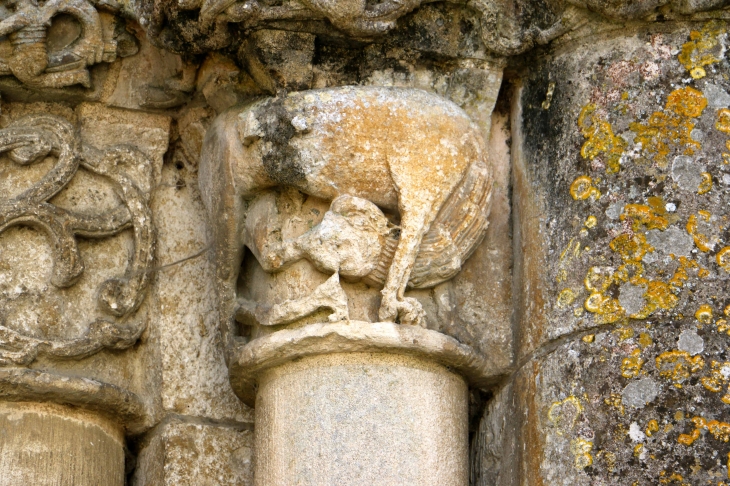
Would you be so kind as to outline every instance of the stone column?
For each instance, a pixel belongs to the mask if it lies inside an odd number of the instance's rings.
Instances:
[[[49,485],[62,485],[71,484],[85,486],[104,484],[112,486],[121,486],[125,484],[124,436],[122,426],[106,417],[68,407],[44,403],[17,402],[0,404],[0,428],[3,432],[0,438],[0,485],[7,486],[22,484]]]
[[[220,116],[209,129],[202,152],[200,179],[214,240],[221,314],[229,348],[229,375],[235,393],[248,405],[255,407],[254,483],[261,486],[297,484],[466,486],[469,482],[469,388],[486,388],[505,370],[500,363],[511,351],[503,348],[490,360],[485,354],[486,343],[465,337],[488,322],[469,325],[458,319],[454,301],[471,297],[465,287],[473,288],[476,275],[464,275],[459,287],[451,281],[484,239],[493,197],[503,198],[505,187],[494,188],[495,178],[502,182],[505,171],[487,152],[493,84],[481,84],[493,71],[466,67],[452,75],[471,80],[483,90],[481,101],[464,103],[471,113],[439,95],[407,87],[350,87],[303,91],[236,108]],[[399,261],[408,258],[398,284],[389,283],[390,274],[402,272]],[[248,177],[260,171],[263,163],[271,180]],[[427,227],[419,215],[414,223],[412,211],[426,211]],[[402,154],[386,167],[386,152]],[[474,265],[485,264],[482,252]],[[360,175],[370,171],[372,180]]]
[[[523,73],[513,97],[513,149],[517,252],[516,282],[519,325],[519,370],[497,393],[482,424],[482,484],[520,485],[563,484],[727,484],[730,455],[728,326],[729,184],[728,126],[730,103],[726,52],[727,22],[668,22],[652,24],[595,23],[573,36],[524,58],[530,70]]]
[[[296,478],[301,484],[468,485],[468,384],[479,384],[485,366],[484,359],[475,351],[440,333],[417,327],[406,327],[390,323],[370,323],[351,321],[349,323],[313,324],[301,329],[279,332],[255,340],[237,351],[230,373],[234,388],[249,404],[255,405],[255,485],[286,485]]]

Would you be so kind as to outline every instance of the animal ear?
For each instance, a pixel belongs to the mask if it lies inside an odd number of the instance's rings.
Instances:
[[[260,139],[264,136],[264,132],[254,112],[250,110],[246,110],[238,116],[237,127],[239,138],[242,144],[247,147]]]

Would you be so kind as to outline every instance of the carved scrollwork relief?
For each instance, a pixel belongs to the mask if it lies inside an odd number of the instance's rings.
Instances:
[[[100,17],[93,3],[88,0],[11,0],[6,2],[0,13],[0,39],[6,35],[12,47],[10,55],[0,59],[0,75],[13,75],[25,85],[36,88],[60,88],[79,84],[87,88],[91,86],[90,74],[87,67],[103,62],[113,62],[117,55],[116,41],[104,39]],[[53,18],[63,13],[74,18],[80,25],[80,34],[73,42],[57,51],[50,53],[48,42],[48,30]]]
[[[104,238],[132,228],[134,249],[125,275],[106,280],[98,290],[98,304],[106,316],[92,321],[83,335],[67,340],[45,339],[27,335],[3,322],[4,316],[0,313],[0,364],[29,364],[40,353],[57,357],[83,357],[97,352],[104,348],[123,349],[134,344],[144,329],[144,322],[135,322],[131,317],[142,303],[150,283],[155,241],[151,212],[148,204],[152,165],[145,154],[130,146],[117,146],[103,150],[82,144],[78,132],[70,122],[58,116],[41,114],[22,117],[0,131],[0,153],[5,153],[12,162],[21,165],[33,165],[50,156],[57,161],[47,174],[25,191],[9,199],[0,199],[0,233],[15,225],[31,226],[48,235],[54,262],[50,283],[59,289],[73,286],[84,271],[84,263],[78,247],[77,237]],[[80,167],[99,176],[108,182],[124,204],[100,214],[87,214],[58,207],[48,201],[71,182]]]

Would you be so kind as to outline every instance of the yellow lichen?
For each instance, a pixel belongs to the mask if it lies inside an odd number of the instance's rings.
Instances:
[[[619,339],[619,341],[623,341],[632,338],[634,335],[634,331],[632,328],[628,327],[619,327],[621,328],[617,328],[614,332],[618,335]]]
[[[712,175],[706,171],[701,174],[702,180],[698,187],[698,194],[701,195],[705,194],[711,191],[713,186]]]
[[[710,212],[703,210],[699,210],[697,214],[691,214],[686,225],[686,232],[693,237],[696,246],[703,252],[707,252],[712,249],[713,243],[709,237],[699,232],[698,231],[698,215],[706,222],[710,221],[712,216]]]
[[[592,293],[586,300],[584,304],[585,309],[595,315],[596,322],[603,324],[608,324],[617,322],[625,317],[625,312],[618,301],[618,300],[600,293]]]
[[[644,256],[651,247],[646,241],[646,237],[641,233],[635,233],[631,234],[623,233],[614,238],[609,244],[610,248],[617,253],[626,261],[633,261],[637,262],[641,261]]]
[[[680,434],[678,438],[678,442],[686,446],[690,446],[700,437],[701,433],[700,429],[695,429],[689,434]]]
[[[715,128],[723,133],[730,135],[730,109],[726,108],[720,108],[717,113],[717,120],[715,124]]]
[[[660,471],[660,484],[666,484],[677,483],[681,486],[690,486],[684,482],[683,476],[677,473],[674,473],[667,477],[666,475],[666,471]]]
[[[647,424],[646,430],[645,431],[646,435],[650,437],[655,433],[659,431],[659,428],[658,421],[654,419],[651,419]]]
[[[681,388],[684,381],[690,377],[692,373],[696,373],[704,368],[705,362],[700,355],[693,357],[685,351],[674,350],[664,352],[657,356],[655,360],[657,369],[662,377],[672,380],[677,388]]]
[[[710,305],[705,304],[700,306],[698,310],[695,313],[695,318],[701,323],[705,325],[711,324],[713,317],[712,309]]]
[[[590,334],[582,337],[582,341],[589,344],[594,342],[595,339],[595,335],[594,334]]]
[[[644,445],[640,443],[641,444],[637,444],[634,448],[633,455],[636,457],[638,457],[643,453],[644,449]]]
[[[597,224],[597,219],[594,215],[589,215],[584,224],[585,226],[586,227],[590,229],[594,228]]]
[[[606,291],[613,281],[613,274],[610,268],[593,266],[588,271],[584,280],[585,288],[590,292],[594,293],[598,292],[598,293]]]
[[[711,363],[711,367],[709,375],[702,378],[701,381],[702,385],[708,390],[714,393],[722,391],[724,387],[730,385],[730,362],[720,362],[713,360]],[[720,399],[725,403],[730,403],[730,387],[727,387],[725,395]]]
[[[625,378],[633,378],[639,375],[645,360],[641,358],[640,354],[640,350],[636,349],[629,358],[628,356],[622,360],[621,371],[621,375]]]
[[[730,441],[730,424],[716,420],[708,421],[702,417],[697,416],[692,419],[695,429],[691,434],[681,434],[678,440],[685,445],[690,445],[699,438],[702,429],[706,430],[716,439],[726,443]]]
[[[581,438],[577,438],[571,441],[571,452],[573,453],[575,460],[575,465],[576,469],[583,469],[592,465],[593,463],[593,458],[591,453],[594,443]]]
[[[606,162],[606,173],[618,173],[620,169],[620,160],[626,147],[626,141],[620,137],[615,135],[609,122],[600,118],[596,113],[597,106],[591,103],[583,107],[578,119],[578,125],[584,137],[587,139],[581,149],[581,155],[585,158],[592,160],[601,155]]]
[[[572,430],[579,416],[583,412],[583,407],[579,398],[572,395],[561,401],[555,402],[551,405],[548,411],[548,418],[557,428],[558,435],[562,435],[567,431]]]
[[[626,204],[619,218],[623,221],[629,218],[633,221],[633,227],[634,231],[640,230],[642,226],[647,230],[656,229],[664,230],[668,227],[669,223],[668,219],[663,216],[667,212],[663,207],[657,208],[639,204]]]
[[[700,31],[690,31],[690,40],[683,45],[678,57],[679,62],[688,70],[693,79],[699,79],[706,76],[705,66],[706,66],[722,61],[718,56],[721,52],[721,48],[719,38],[725,31],[723,24],[719,22],[710,22]]]
[[[646,319],[655,312],[660,309],[667,310],[673,309],[679,301],[679,298],[673,293],[672,286],[661,281],[649,281],[647,285],[647,290],[644,295],[645,301],[645,305],[643,309],[631,317],[638,319]]]
[[[621,415],[625,415],[625,407],[622,402],[622,395],[617,393],[611,393],[608,398],[604,399],[604,403],[611,406],[619,411]]]
[[[576,297],[575,293],[571,288],[566,288],[561,291],[558,297],[557,302],[557,308],[564,308],[569,306],[575,301]]]
[[[695,125],[693,120],[700,116],[707,104],[707,100],[701,92],[691,87],[684,87],[673,91],[668,97],[664,112],[654,112],[645,123],[634,122],[630,124],[630,129],[636,133],[634,143],[641,143],[646,153],[655,157],[655,161],[662,167],[666,166],[667,159],[673,147],[684,147],[683,154],[691,155],[702,146],[698,141],[692,139],[691,133]]]
[[[638,342],[640,346],[642,349],[647,347],[654,343],[650,335],[646,333],[641,333],[639,336]]]
[[[722,333],[726,333],[730,334],[730,325],[728,325],[728,321],[725,319],[719,319],[715,324],[718,332]]]
[[[573,182],[570,187],[570,194],[574,200],[584,200],[591,198],[594,200],[598,200],[601,195],[600,191],[593,185],[593,180],[588,176],[578,176]]]
[[[722,248],[717,254],[716,257],[716,261],[718,265],[724,270],[730,274],[730,246]]]

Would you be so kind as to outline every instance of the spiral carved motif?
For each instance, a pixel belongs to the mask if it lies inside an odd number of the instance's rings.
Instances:
[[[51,279],[52,285],[59,288],[72,287],[84,271],[84,264],[75,237],[98,238],[109,237],[130,228],[133,232],[134,251],[125,274],[105,281],[98,290],[99,305],[106,315],[91,322],[83,334],[75,338],[63,340],[44,339],[26,335],[7,326],[0,313],[0,365],[29,364],[40,354],[57,357],[78,358],[93,354],[105,348],[124,349],[134,344],[144,329],[144,324],[128,318],[141,306],[150,283],[155,241],[151,210],[148,204],[149,195],[141,188],[150,186],[152,165],[145,154],[130,146],[117,146],[103,150],[82,145],[77,131],[66,119],[50,115],[31,115],[16,121],[0,132],[0,153],[6,153],[11,161],[20,165],[31,165],[51,156],[56,158],[56,164],[42,179],[20,194],[9,199],[0,199],[0,233],[14,225],[30,226],[46,234],[50,242],[54,264]],[[123,204],[111,210],[95,215],[85,214],[58,207],[48,201],[72,181],[80,166],[108,181]],[[144,172],[140,177],[131,177],[124,169],[133,167]]]

